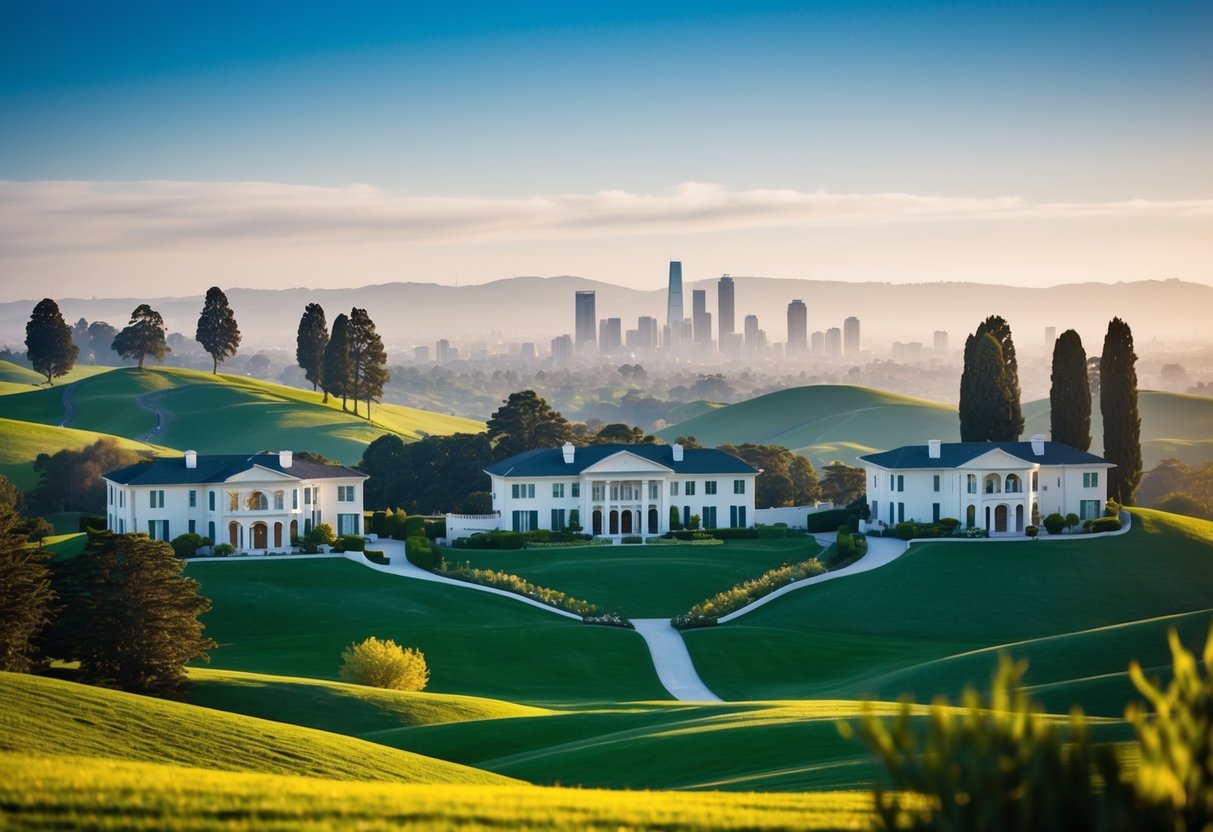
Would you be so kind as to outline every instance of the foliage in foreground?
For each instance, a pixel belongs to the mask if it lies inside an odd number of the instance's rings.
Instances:
[[[768,571],[758,577],[742,582],[695,605],[686,613],[674,617],[671,622],[674,627],[681,629],[715,625],[719,618],[744,607],[784,586],[829,571],[820,560],[815,557],[798,563],[784,565]]]
[[[358,644],[351,644],[342,654],[342,663],[339,673],[342,680],[358,684],[387,689],[406,691],[419,691],[424,689],[429,679],[429,673],[423,653],[414,647],[403,648],[391,639],[383,640],[371,637]]]
[[[960,708],[953,708],[941,697],[932,707],[925,737],[912,727],[912,705],[907,701],[891,724],[868,711],[858,730],[888,770],[895,788],[927,799],[916,808],[906,805],[903,794],[875,790],[876,809],[881,828],[924,830],[1181,830],[1188,832],[1213,829],[1213,675],[1213,627],[1200,662],[1182,646],[1174,629],[1169,632],[1175,677],[1167,687],[1146,680],[1136,661],[1130,667],[1130,677],[1154,709],[1149,715],[1140,704],[1130,705],[1125,714],[1136,730],[1141,749],[1140,767],[1131,772],[1110,747],[1091,744],[1083,711],[1073,708],[1065,735],[1030,698],[1020,682],[1027,665],[1002,656],[988,701],[972,689],[965,692]],[[839,724],[844,737],[851,735],[851,725]]]
[[[29,672],[37,655],[37,638],[52,619],[52,605],[55,598],[48,569],[49,553],[27,543],[22,517],[10,506],[0,502],[0,671]]]

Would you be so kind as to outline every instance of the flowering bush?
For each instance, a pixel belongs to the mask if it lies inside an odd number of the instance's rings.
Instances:
[[[342,664],[339,672],[342,680],[358,684],[403,691],[419,691],[424,689],[428,681],[429,673],[423,654],[415,648],[402,648],[393,641],[371,637],[360,643],[350,645],[342,654]]]
[[[617,613],[606,613],[596,615],[582,616],[585,623],[619,627],[629,629],[635,629],[631,622]]]
[[[509,591],[553,607],[585,617],[600,614],[601,610],[595,604],[572,597],[561,591],[535,585],[517,575],[488,569],[473,568],[467,562],[460,566],[449,566],[443,565],[436,570],[440,574],[459,580]]]
[[[678,629],[715,625],[720,617],[736,611],[784,586],[828,571],[819,559],[812,558],[795,564],[787,564],[771,570],[756,578],[750,579],[695,605],[686,613],[674,617],[670,622]]]

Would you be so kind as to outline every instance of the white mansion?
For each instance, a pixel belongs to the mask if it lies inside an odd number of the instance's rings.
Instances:
[[[531,450],[498,462],[485,469],[491,480],[493,515],[475,518],[448,515],[448,537],[458,537],[477,531],[504,530],[564,529],[574,521],[594,536],[659,535],[669,531],[670,509],[674,507],[684,528],[695,514],[704,528],[747,527],[754,523],[755,478],[760,472],[743,461],[716,449],[684,449],[682,445],[626,444],[595,445],[578,448],[567,442],[563,447]]]
[[[937,440],[859,457],[866,471],[870,513],[869,528],[880,523],[890,527],[902,521],[931,522],[944,518],[958,519],[964,527],[979,527],[994,535],[1022,535],[1031,522],[1033,505],[1037,507],[1041,518],[1053,513],[1078,515],[1083,520],[1102,516],[1107,497],[1107,470],[1116,466],[1093,454],[1037,436],[1026,442],[977,442],[943,443]]]
[[[154,539],[166,541],[189,531],[210,538],[214,543],[228,542],[239,551],[286,550],[293,538],[324,522],[333,526],[338,535],[362,533],[363,483],[368,475],[347,467],[293,459],[292,451],[236,455],[201,455],[187,450],[183,457],[167,457],[128,466],[106,474],[108,528],[117,533],[146,532]]]

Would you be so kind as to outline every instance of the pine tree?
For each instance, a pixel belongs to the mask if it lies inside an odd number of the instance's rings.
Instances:
[[[52,384],[53,377],[60,377],[70,371],[79,353],[79,348],[73,343],[71,327],[66,323],[55,301],[45,298],[36,305],[26,326],[26,337],[27,355],[33,368],[38,372],[46,376],[47,384]]]
[[[203,310],[200,315],[196,332],[196,339],[213,358],[213,374],[217,374],[218,363],[236,354],[240,342],[241,336],[236,320],[223,291],[218,287],[211,287],[206,293]]]
[[[170,350],[166,341],[166,331],[162,316],[146,304],[141,304],[133,311],[129,324],[114,337],[111,348],[122,357],[137,359],[139,368],[143,367],[145,357],[150,356],[160,361]]]
[[[494,445],[494,458],[499,460],[535,448],[560,446],[571,437],[571,430],[568,422],[559,412],[553,411],[549,404],[531,389],[511,394],[506,402],[493,413],[487,423],[489,438]]]
[[[323,365],[322,380],[326,394],[342,397],[343,410],[347,410],[346,403],[351,391],[351,364],[348,319],[346,315],[340,313],[334,320],[329,340],[325,348]]]
[[[319,304],[311,303],[306,306],[298,327],[296,357],[298,365],[304,370],[306,379],[313,383],[313,391],[322,383],[325,352],[330,337],[323,308]],[[325,387],[324,402],[328,401],[328,389]]]
[[[999,316],[991,316],[980,323],[975,333],[966,339],[959,405],[961,441],[1014,441],[1019,438],[1025,424],[1021,409],[1017,362],[1009,324]],[[995,392],[997,396],[1005,401],[1006,409],[1004,416],[1001,409],[989,407],[990,391],[983,386],[994,381],[988,373],[974,374],[975,354],[985,334],[991,335],[1000,348],[999,354],[1003,365],[1002,381]],[[984,420],[995,417],[993,423]]]
[[[1053,353],[1050,398],[1051,440],[1085,451],[1089,449],[1091,441],[1090,427],[1091,417],[1091,393],[1087,370],[1087,358],[1080,337],[1075,330],[1067,330],[1056,339]]]
[[[51,587],[50,571],[47,565],[51,556],[46,551],[28,544],[26,522],[12,505],[0,501],[0,670],[12,672],[30,672],[38,651],[38,636],[52,619],[52,607],[55,597]]]
[[[1117,466],[1108,472],[1108,498],[1122,505],[1133,505],[1142,474],[1142,459],[1140,441],[1136,363],[1132,334],[1128,325],[1117,316],[1109,324],[1100,361],[1100,403],[1104,429],[1104,458]]]
[[[356,415],[358,399],[367,400],[367,420],[371,419],[371,403],[382,396],[384,386],[390,377],[386,369],[387,359],[382,340],[366,310],[353,308],[349,321],[349,333],[351,372]]]
[[[187,661],[207,658],[207,651],[217,645],[204,635],[198,616],[210,609],[210,601],[198,594],[198,582],[180,575],[185,563],[177,559],[168,543],[133,534],[115,535],[109,532],[91,533],[85,555],[55,565],[54,584],[65,605],[47,647],[55,658],[80,661],[81,677],[91,682],[113,685],[127,691],[168,695],[179,694],[186,681],[184,666]]]

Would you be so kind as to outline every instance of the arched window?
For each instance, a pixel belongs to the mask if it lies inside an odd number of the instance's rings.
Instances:
[[[977,478],[975,474],[967,474],[966,487],[967,493],[973,494],[977,494]]]
[[[966,510],[966,528],[974,528],[976,524],[976,510],[974,505],[969,505]]]
[[[987,474],[984,480],[984,494],[1001,493],[1001,477],[997,474]]]
[[[238,491],[230,491],[226,492],[228,499],[228,512],[236,512],[240,510],[240,496]]]
[[[264,493],[257,491],[249,492],[245,502],[247,510],[251,511],[264,510],[268,510],[268,500]]]
[[[1015,474],[1008,474],[1005,479],[1004,487],[1004,491],[1010,493],[1018,493],[1022,491],[1022,482],[1019,476]]]

